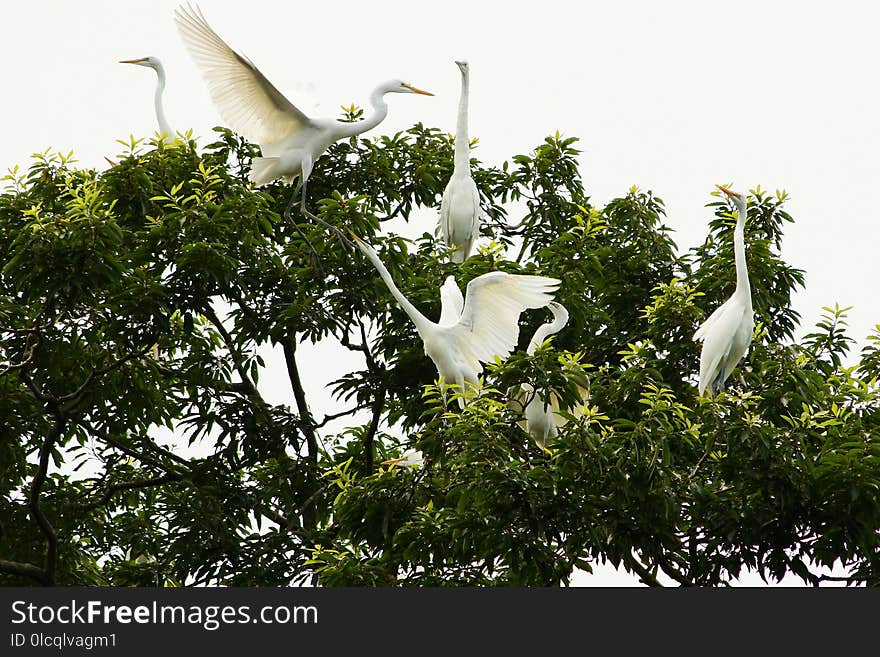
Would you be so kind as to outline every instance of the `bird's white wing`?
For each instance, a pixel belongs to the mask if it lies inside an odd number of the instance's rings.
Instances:
[[[544,307],[550,302],[561,281],[557,279],[541,276],[511,274],[495,271],[477,277],[468,284],[462,316],[457,324],[449,328],[461,349],[471,357],[484,362],[490,361],[496,356],[508,356],[516,346],[519,334],[519,317],[524,310]]]
[[[731,297],[716,309],[704,322],[697,330],[694,334],[692,339],[695,341],[703,340],[711,328],[725,312],[725,310],[731,303],[734,297]]]
[[[718,314],[710,328],[703,336],[703,344],[700,361],[700,394],[718,374],[719,368],[723,368],[731,351],[735,335],[742,321],[744,308],[734,297],[724,304],[722,313]]]
[[[464,306],[464,298],[453,276],[448,276],[440,290],[441,302],[441,314],[438,323],[441,326],[452,326],[458,322],[462,314]]]
[[[469,199],[471,202],[473,210],[472,219],[472,223],[470,231],[472,243],[476,242],[479,237],[481,213],[479,191],[473,179],[469,177],[468,180],[469,183],[468,187]]]
[[[262,144],[275,144],[298,132],[311,123],[310,119],[285,98],[251,62],[231,49],[211,28],[198,8],[188,8],[178,7],[175,11],[175,20],[182,39],[193,59],[199,67],[206,81],[211,96],[225,122],[234,130],[250,140]]]

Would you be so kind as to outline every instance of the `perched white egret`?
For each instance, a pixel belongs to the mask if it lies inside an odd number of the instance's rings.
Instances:
[[[138,59],[122,60],[118,63],[131,64],[148,67],[155,70],[158,78],[154,98],[154,105],[162,141],[166,143],[170,143],[174,141],[176,134],[170,125],[165,115],[163,103],[163,95],[166,81],[164,68],[161,61],[157,58],[152,56],[148,56]]]
[[[355,243],[373,264],[393,296],[412,321],[423,341],[425,354],[430,357],[445,382],[457,384],[462,392],[466,382],[476,386],[483,368],[481,363],[508,356],[516,346],[519,334],[519,317],[524,310],[544,307],[552,301],[554,292],[561,282],[557,279],[543,276],[510,274],[499,271],[490,272],[472,279],[467,286],[466,298],[462,296],[453,276],[449,276],[441,289],[442,307],[440,321],[436,323],[428,319],[403,295],[373,248],[352,233]],[[459,404],[464,408],[464,401],[459,397]]]
[[[291,201],[301,189],[301,209],[305,214],[306,184],[316,159],[335,141],[357,135],[376,127],[387,115],[388,108],[383,96],[388,93],[410,93],[434,95],[399,80],[392,80],[378,85],[369,97],[373,110],[363,121],[348,123],[333,119],[317,119],[308,117],[288,100],[248,59],[231,49],[212,29],[198,8],[178,7],[175,12],[175,20],[183,41],[206,81],[209,92],[222,117],[232,129],[261,146],[262,157],[254,158],[249,180],[258,185],[266,184],[280,178],[289,183],[300,179]]]
[[[421,451],[413,449],[408,449],[398,458],[386,460],[382,462],[382,465],[405,467],[422,467],[424,464],[424,458]]]
[[[461,90],[455,139],[454,166],[452,175],[443,193],[440,211],[440,234],[444,242],[455,250],[451,254],[451,262],[461,263],[465,261],[479,236],[480,226],[480,216],[479,193],[470,173],[470,164],[468,126],[469,68],[466,61],[456,61],[461,73]]]
[[[725,382],[746,352],[751,341],[754,328],[754,317],[749,279],[745,255],[744,228],[747,217],[747,202],[744,196],[719,185],[719,189],[730,197],[737,209],[737,221],[733,236],[737,286],[731,297],[715,310],[692,336],[695,341],[703,340],[700,363],[698,394],[702,395],[707,387],[713,395],[723,390]]]
[[[548,440],[556,437],[559,429],[567,422],[567,418],[559,413],[559,400],[556,394],[551,391],[546,400],[536,390],[535,386],[530,383],[523,383],[519,388],[512,391],[510,408],[524,413],[523,427],[534,439],[539,446],[545,447]],[[547,306],[553,315],[553,321],[541,325],[536,331],[527,348],[527,354],[531,355],[551,336],[559,332],[568,322],[569,314],[565,307],[554,301]],[[581,387],[581,398],[585,401],[588,397],[588,391]]]

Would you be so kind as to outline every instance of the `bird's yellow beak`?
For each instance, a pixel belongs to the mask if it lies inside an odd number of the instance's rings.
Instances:
[[[350,228],[345,228],[348,232],[353,238],[359,242],[363,242],[363,240]]]
[[[394,465],[404,460],[401,458],[395,458],[397,459],[392,459],[381,462],[382,465]]]
[[[424,95],[430,96],[434,96],[434,94],[430,92],[417,88],[409,84],[405,83],[402,85],[414,93]]]
[[[737,193],[734,192],[726,187],[722,185],[716,185],[717,188],[721,191],[728,195],[733,197],[738,196]]]
[[[118,64],[119,63],[134,64],[139,64],[145,60],[145,58],[137,58],[139,59],[123,60],[119,60]]]

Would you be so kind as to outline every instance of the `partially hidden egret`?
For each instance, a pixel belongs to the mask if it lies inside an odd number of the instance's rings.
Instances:
[[[754,328],[754,317],[748,271],[745,254],[744,228],[747,217],[747,200],[743,195],[719,185],[719,189],[731,198],[737,210],[737,221],[733,236],[737,286],[731,297],[715,310],[692,336],[695,341],[703,341],[700,360],[700,370],[698,390],[701,396],[708,387],[713,396],[724,389],[725,382],[746,352],[751,341]]]
[[[461,73],[461,88],[454,148],[454,167],[452,175],[443,193],[440,211],[440,236],[446,244],[454,249],[450,257],[452,262],[461,263],[467,259],[474,244],[479,237],[480,225],[480,214],[479,193],[470,171],[470,158],[468,129],[469,67],[466,61],[456,61]]]
[[[169,144],[173,142],[176,134],[169,123],[164,112],[163,100],[163,96],[166,80],[165,71],[160,59],[152,56],[149,56],[137,59],[122,60],[118,63],[131,64],[152,68],[157,73],[157,85],[155,91],[154,100],[155,112],[161,135],[161,138],[164,143]]]
[[[457,384],[463,393],[465,382],[477,387],[483,363],[508,356],[516,346],[519,334],[519,317],[524,310],[544,307],[550,302],[560,283],[559,279],[534,275],[523,275],[494,271],[478,276],[469,282],[464,297],[452,276],[448,276],[441,290],[441,320],[435,323],[422,314],[399,290],[375,250],[352,232],[357,246],[369,259],[398,303],[410,318],[423,342],[425,354],[433,361],[439,374],[446,383]],[[464,407],[464,400],[459,396],[459,406]]]
[[[560,414],[559,400],[555,392],[550,392],[545,399],[531,383],[522,383],[519,388],[511,391],[511,408],[524,413],[523,427],[542,448],[546,446],[548,439],[554,439],[558,434],[558,430],[567,422],[567,418]],[[527,348],[527,354],[532,355],[551,336],[562,330],[568,322],[569,312],[559,303],[554,301],[547,306],[553,315],[553,320],[540,326],[535,332]],[[581,388],[581,398],[584,402],[588,397],[588,390]]]
[[[303,214],[309,214],[305,208],[307,181],[317,158],[335,141],[363,133],[375,127],[387,116],[388,108],[383,96],[388,93],[409,93],[433,95],[400,80],[391,80],[378,85],[369,98],[374,111],[362,121],[350,123],[332,119],[310,118],[290,102],[259,70],[250,60],[231,49],[209,25],[199,9],[178,7],[175,12],[175,21],[183,41],[206,81],[209,92],[224,121],[234,130],[261,147],[262,157],[253,158],[250,180],[259,186],[281,178],[288,183],[300,179],[287,210],[293,205],[297,192],[301,191],[300,206]],[[306,61],[301,53],[294,53],[297,61]]]
[[[422,467],[424,464],[424,457],[421,451],[413,449],[407,449],[399,458],[391,459],[382,462],[382,465],[404,467]]]

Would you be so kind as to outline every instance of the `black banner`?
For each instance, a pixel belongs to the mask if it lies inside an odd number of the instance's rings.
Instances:
[[[683,654],[741,647],[762,653],[772,645],[788,651],[817,648],[824,644],[836,650],[860,647],[860,634],[868,641],[880,601],[876,590],[810,589],[647,590],[642,589],[400,589],[238,588],[146,589],[104,588],[0,588],[0,655],[63,654],[175,655],[206,651],[219,655],[241,655],[258,648],[292,656],[305,650],[321,650],[323,654],[406,654],[443,649],[466,655],[479,650],[506,650],[511,654],[578,648],[577,652],[669,648]]]

